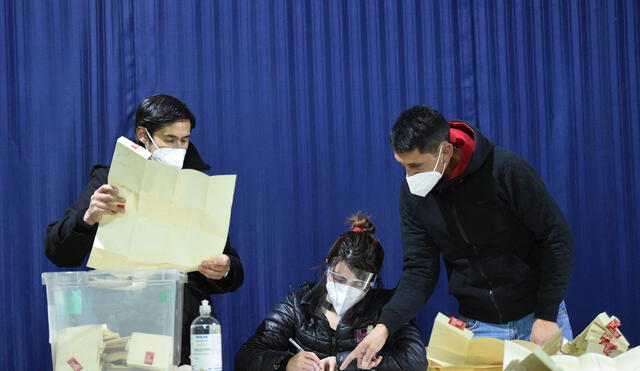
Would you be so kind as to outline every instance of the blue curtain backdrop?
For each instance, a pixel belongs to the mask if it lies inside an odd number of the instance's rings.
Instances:
[[[223,326],[225,369],[230,370],[237,347],[250,336],[264,315],[296,285],[316,277],[314,270],[335,238],[346,229],[344,218],[360,209],[372,214],[387,253],[383,274],[386,286],[394,286],[402,273],[397,198],[403,174],[387,143],[387,135],[396,115],[413,104],[426,103],[438,108],[448,118],[466,119],[478,125],[491,140],[524,156],[538,171],[571,223],[576,241],[573,275],[566,299],[575,331],[579,331],[600,311],[620,316],[623,330],[634,346],[640,344],[639,216],[640,146],[639,108],[640,6],[636,0],[498,1],[70,1],[1,0],[0,7],[0,262],[2,269],[0,315],[0,367],[4,370],[50,370],[45,290],[39,277],[42,272],[59,270],[42,255],[45,225],[59,217],[85,184],[91,165],[110,161],[116,137],[133,133],[133,112],[139,100],[158,92],[174,95],[188,103],[199,119],[192,138],[217,174],[239,174],[230,236],[243,258],[247,281],[238,292],[213,298]],[[427,337],[436,311],[454,314],[457,308],[441,278],[439,289],[417,319]]]

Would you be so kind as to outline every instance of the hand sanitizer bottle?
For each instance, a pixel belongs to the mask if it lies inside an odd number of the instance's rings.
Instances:
[[[190,331],[190,338],[191,352],[190,356],[192,369],[194,371],[205,371],[222,370],[221,328],[219,323],[215,318],[211,316],[211,308],[207,300],[203,300],[200,308],[200,316],[195,319],[192,323]]]

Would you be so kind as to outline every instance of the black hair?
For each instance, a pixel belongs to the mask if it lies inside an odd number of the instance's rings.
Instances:
[[[195,128],[196,122],[196,118],[186,104],[174,97],[162,94],[156,94],[145,99],[140,103],[136,110],[135,119],[135,126],[141,126],[147,129],[152,136],[155,131],[172,124],[180,120],[189,120],[191,125],[191,129]]]
[[[390,142],[395,153],[405,153],[417,149],[422,153],[432,153],[437,151],[439,144],[443,141],[449,141],[450,137],[448,123],[438,111],[426,105],[417,105],[401,113],[395,123],[390,134]]]
[[[384,250],[378,239],[374,236],[375,228],[369,217],[357,212],[346,221],[351,226],[350,230],[343,234],[334,242],[325,259],[326,266],[332,266],[342,261],[349,265],[350,267],[377,274],[379,275],[384,259]]]

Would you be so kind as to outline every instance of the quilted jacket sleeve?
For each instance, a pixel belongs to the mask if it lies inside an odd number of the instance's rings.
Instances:
[[[422,339],[422,335],[414,321],[410,321],[393,334],[381,351],[383,360],[376,370],[381,371],[397,371],[401,370],[406,371],[424,371],[427,367],[427,362],[425,348]]]
[[[271,370],[286,370],[286,364],[293,355],[290,351],[290,344],[287,339],[294,336],[298,320],[296,308],[296,294],[292,293],[276,306],[260,325],[253,336],[244,344],[240,348],[236,356],[235,363],[235,370],[240,371]]]

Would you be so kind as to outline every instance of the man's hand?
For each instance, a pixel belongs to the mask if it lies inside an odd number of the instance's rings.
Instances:
[[[345,359],[341,365],[340,370],[346,369],[353,360],[358,359],[358,368],[365,369],[371,369],[377,366],[381,361],[383,357],[376,357],[376,353],[383,347],[389,335],[388,330],[384,324],[377,324],[371,333],[368,334],[364,339]]]
[[[93,193],[91,197],[89,206],[83,217],[84,222],[89,225],[93,225],[100,222],[104,215],[113,215],[124,212],[125,199],[117,196],[119,191],[116,187],[104,184]]]
[[[321,362],[317,355],[311,352],[304,351],[300,351],[293,357],[289,360],[286,367],[286,371],[317,371],[322,370]]]
[[[202,261],[198,267],[198,271],[206,277],[211,279],[218,280],[222,279],[227,275],[230,270],[231,259],[225,254],[223,254],[214,261]]]
[[[556,333],[559,329],[557,323],[536,318],[532,326],[530,340],[539,345],[541,345],[548,339]]]

